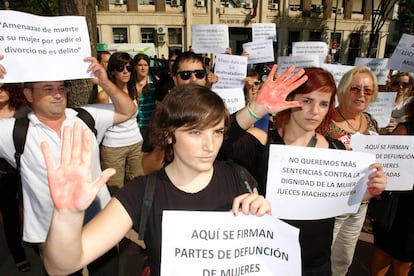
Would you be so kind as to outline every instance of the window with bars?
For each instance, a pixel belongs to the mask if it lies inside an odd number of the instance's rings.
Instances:
[[[127,28],[114,28],[112,29],[113,33],[113,42],[116,43],[128,43],[127,30]]]
[[[141,31],[141,42],[144,43],[153,43],[155,42],[154,37],[154,29],[152,28],[142,28]]]
[[[181,45],[182,43],[182,29],[180,28],[168,28],[168,38],[169,44]]]

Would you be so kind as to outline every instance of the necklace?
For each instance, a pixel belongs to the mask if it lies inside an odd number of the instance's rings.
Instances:
[[[316,132],[311,138],[307,145],[307,147],[315,147],[317,142],[317,139]]]
[[[359,132],[361,128],[362,124],[362,114],[360,114],[360,118],[359,125],[358,129],[355,129],[344,116],[341,112],[339,108],[338,109],[337,108],[338,112],[342,118],[343,119],[344,119],[348,126],[355,132]]]

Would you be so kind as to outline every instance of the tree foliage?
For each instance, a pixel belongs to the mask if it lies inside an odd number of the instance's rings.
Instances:
[[[374,6],[374,0],[371,0],[372,11],[371,18],[371,30],[368,48],[368,57],[376,57],[376,53],[377,45],[379,38],[380,32],[384,25],[386,21],[390,19],[390,14],[392,14],[394,5],[399,1],[397,0],[380,0],[377,7]]]
[[[58,0],[15,0],[9,1],[5,0],[5,1],[0,2],[0,9],[6,9],[16,10],[33,14],[40,15],[58,15]]]

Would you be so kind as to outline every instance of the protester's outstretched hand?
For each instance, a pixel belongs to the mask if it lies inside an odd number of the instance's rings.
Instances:
[[[251,214],[255,215],[260,216],[267,214],[271,215],[271,206],[269,201],[262,196],[258,194],[256,188],[253,192],[240,195],[233,199],[232,211],[236,216],[240,211],[244,214]]]
[[[94,78],[91,79],[93,83],[97,84],[101,86],[104,86],[109,80],[107,76],[107,73],[104,67],[93,57],[88,57],[83,60],[86,62],[90,62],[87,72],[91,72],[94,74]]]
[[[0,64],[0,79],[3,79],[5,74],[7,73],[6,70],[3,65]],[[3,60],[4,56],[2,55],[0,55],[0,61]]]
[[[289,78],[290,73],[294,71],[295,67],[293,65],[286,70],[283,74],[275,79],[275,75],[277,71],[277,65],[275,64],[272,68],[267,79],[260,90],[255,102],[255,109],[265,109],[267,113],[276,113],[289,108],[297,107],[302,106],[302,103],[298,101],[286,101],[286,97],[294,90],[305,82],[309,78],[304,74],[305,70],[301,69]]]
[[[80,123],[75,123],[74,128],[66,126],[63,131],[61,155],[61,163],[58,168],[55,159],[47,142],[42,142],[41,147],[46,164],[48,176],[49,188],[54,205],[57,210],[67,210],[73,212],[80,212],[85,210],[91,203],[100,189],[115,172],[115,169],[106,169],[96,180],[92,180],[91,172],[92,148],[92,132],[88,129],[84,129]]]
[[[387,184],[387,177],[385,173],[381,164],[379,163],[375,163],[371,165],[370,165],[369,169],[375,169],[375,171],[371,173],[368,177],[367,190],[364,196],[364,200],[368,200],[373,197],[376,196],[380,195],[385,189]]]

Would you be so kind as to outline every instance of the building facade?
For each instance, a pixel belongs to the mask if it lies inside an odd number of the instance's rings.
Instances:
[[[353,64],[356,57],[366,57],[367,53],[371,27],[371,18],[372,14],[383,12],[375,9],[380,1],[375,0],[373,8],[370,0],[269,0],[102,0],[97,11],[98,41],[105,44],[118,43],[154,43],[156,47],[156,55],[167,57],[170,49],[177,48],[187,51],[191,43],[191,24],[224,24],[229,26],[230,46],[234,54],[242,53],[242,44],[252,40],[251,27],[253,23],[276,23],[277,41],[274,45],[275,56],[290,55],[292,42],[301,41],[323,41],[327,42],[337,61],[343,64]],[[376,45],[376,57],[380,58],[384,57],[389,27],[391,20],[386,20],[380,31]]]

